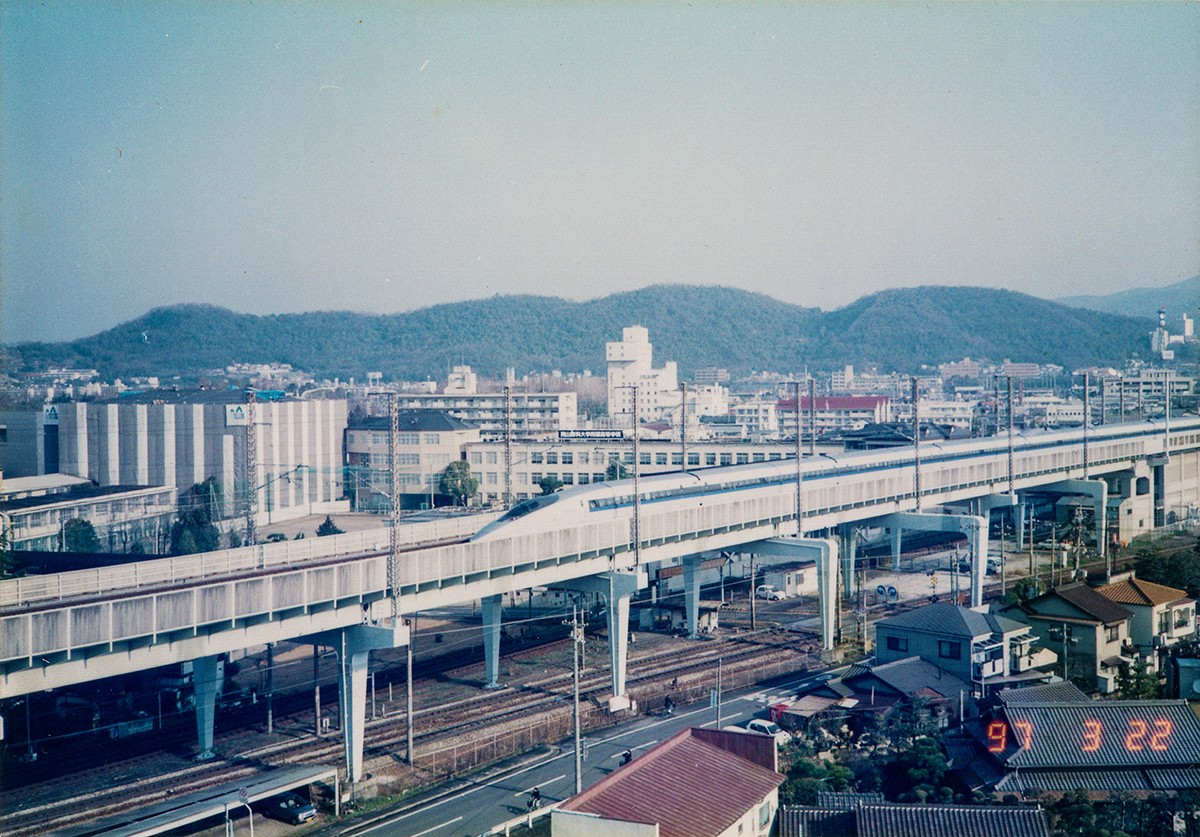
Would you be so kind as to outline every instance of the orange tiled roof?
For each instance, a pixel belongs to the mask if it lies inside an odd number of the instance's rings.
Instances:
[[[1136,578],[1126,580],[1098,587],[1097,592],[1114,602],[1146,606],[1167,604],[1186,598],[1186,591]]]

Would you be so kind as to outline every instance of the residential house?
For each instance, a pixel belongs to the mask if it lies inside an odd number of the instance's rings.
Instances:
[[[973,694],[983,696],[989,689],[1018,682],[1044,680],[1049,676],[1037,668],[1052,664],[1058,659],[1049,650],[1033,647],[1037,637],[1033,636],[1030,626],[983,610],[974,610],[948,603],[934,603],[876,622],[876,660],[881,663],[888,663],[915,655],[949,674],[973,685]]]
[[[1067,700],[1002,701],[994,712],[967,725],[980,757],[993,760],[995,777],[981,789],[997,794],[1064,793],[1080,788],[1095,793],[1122,793],[1145,794],[1200,789],[1200,721],[1185,700],[1090,700],[1073,697]],[[988,773],[972,763],[969,775],[979,776]],[[955,758],[956,765],[966,760]]]
[[[816,806],[785,806],[780,812],[779,837],[926,837],[930,835],[957,835],[961,837],[1049,837],[1050,833],[1044,810],[1037,806],[980,806],[937,804],[921,805],[858,801],[851,806],[820,804]]]
[[[1028,623],[1049,647],[1058,653],[1064,670],[1064,678],[1075,682],[1086,691],[1115,692],[1117,675],[1122,667],[1131,663],[1135,652],[1130,642],[1130,623],[1134,615],[1127,607],[1106,597],[1082,582],[1074,582],[1057,588],[1005,611],[1006,615]]]
[[[838,698],[846,709],[847,727],[854,732],[861,732],[869,729],[899,706],[923,701],[939,727],[947,728],[972,696],[971,684],[916,656],[910,657],[882,664],[855,664],[839,678],[827,681],[809,693],[813,696]]]
[[[772,834],[778,810],[778,787],[786,778],[777,771],[777,750],[773,737],[695,728],[683,730],[561,804],[551,814],[551,837],[586,837],[597,834],[618,834],[628,837],[761,837]]]
[[[1133,615],[1129,624],[1130,640],[1147,663],[1148,671],[1156,672],[1161,669],[1170,647],[1182,641],[1196,637],[1196,604],[1183,590],[1139,579],[1132,575],[1128,577],[1096,588],[1097,593],[1129,609]]]

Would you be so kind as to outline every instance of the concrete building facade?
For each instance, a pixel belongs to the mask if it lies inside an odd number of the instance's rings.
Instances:
[[[336,510],[335,502],[342,496],[342,442],[347,420],[347,403],[343,400],[296,400],[262,401],[254,405],[255,465],[248,479],[245,468],[249,422],[245,400],[240,391],[156,392],[112,402],[81,402],[55,405],[58,409],[59,471],[95,481],[99,486],[134,485],[173,486],[179,493],[211,477],[222,484],[226,517],[241,514],[248,495],[260,520],[267,523],[273,519]]]

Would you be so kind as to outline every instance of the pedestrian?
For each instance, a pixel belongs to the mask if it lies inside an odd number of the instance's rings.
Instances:
[[[674,703],[671,697],[667,695],[664,700],[664,708],[667,715],[673,715]]]
[[[623,753],[621,759],[621,765],[625,765],[631,762],[632,758],[631,750],[627,749]]]

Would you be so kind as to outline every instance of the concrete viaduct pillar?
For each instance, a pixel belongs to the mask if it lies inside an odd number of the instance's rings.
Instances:
[[[362,778],[366,716],[365,718],[367,673],[370,650],[403,647],[411,640],[409,626],[398,620],[384,625],[363,624],[304,638],[303,641],[333,648],[339,657],[339,706],[344,745],[347,776],[352,783]]]
[[[213,758],[215,706],[223,684],[220,665],[221,655],[216,655],[199,658],[193,661],[193,684],[198,741],[199,747],[196,759],[202,761]]]
[[[1073,479],[1061,481],[1038,487],[1039,491],[1084,495],[1092,498],[1094,514],[1094,534],[1098,556],[1103,557],[1107,555],[1107,522],[1106,518],[1108,485],[1103,479]]]
[[[988,551],[988,523],[985,517],[975,515],[933,514],[910,512],[897,512],[877,519],[878,524],[898,530],[903,528],[928,531],[958,531],[966,535],[970,544],[971,558],[971,591],[970,596],[971,608],[982,605],[982,594]]]
[[[598,593],[606,598],[610,660],[610,668],[612,675],[612,696],[609,701],[610,711],[616,711],[629,708],[630,701],[626,693],[627,654],[629,630],[629,606],[632,595],[647,585],[647,576],[644,568],[636,568],[628,571],[612,571],[555,585],[555,589],[562,589],[585,593]]]
[[[783,557],[788,559],[807,558],[815,559],[818,572],[818,588],[822,641],[822,648],[828,651],[833,649],[836,618],[837,598],[838,544],[836,539],[781,537],[754,542],[744,547],[745,551],[761,556]]]
[[[481,603],[484,638],[484,648],[486,681],[484,689],[497,689],[501,687],[498,681],[501,629],[501,595],[482,596]]]

